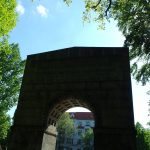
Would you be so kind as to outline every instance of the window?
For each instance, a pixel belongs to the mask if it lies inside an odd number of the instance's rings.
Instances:
[[[67,138],[67,141],[65,141],[69,144],[73,144],[73,139],[71,138]]]
[[[89,128],[85,128],[85,132],[87,132]]]
[[[79,126],[82,126],[82,122],[80,120],[79,122]]]
[[[77,144],[80,145],[81,143],[81,139],[78,139]]]
[[[90,121],[86,121],[86,126],[90,126]]]
[[[78,130],[78,135],[81,136],[82,134],[82,130]]]

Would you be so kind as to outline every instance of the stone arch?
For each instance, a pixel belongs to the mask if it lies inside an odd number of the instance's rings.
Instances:
[[[64,112],[73,107],[82,107],[86,108],[92,112],[94,117],[94,122],[95,120],[95,116],[92,110],[93,110],[89,103],[88,105],[88,100],[84,100],[80,98],[76,98],[72,96],[68,97],[63,97],[59,96],[58,101],[56,97],[56,101],[49,109],[49,113],[47,121],[47,125],[45,131],[43,135],[42,150],[50,150],[55,149],[56,143],[57,131],[56,124],[59,118]]]
[[[11,129],[11,133],[8,150],[41,150],[42,145],[43,135],[47,127],[47,123],[50,113],[51,115],[49,122],[54,125],[59,115],[56,110],[57,104],[63,103],[65,108],[69,107],[70,103],[62,102],[70,98],[74,99],[72,102],[75,106],[81,99],[80,104],[83,105],[81,101],[86,102],[91,109],[95,116],[94,141],[94,149],[97,150],[101,149],[104,150],[136,150],[135,143],[134,120],[133,110],[132,95],[130,72],[128,48],[110,48],[88,47],[75,47],[38,54],[28,56],[21,88],[18,105],[14,117],[14,123]]]
[[[64,98],[59,98],[59,100],[55,102],[57,103],[53,104],[55,105],[49,108],[49,109],[48,122],[47,124],[50,125],[56,125],[56,123],[59,118],[62,114],[64,112],[73,107],[82,107],[86,108],[92,112],[93,112],[94,115],[94,112],[88,101],[89,100],[85,100],[80,98],[74,98],[73,96],[71,97]]]

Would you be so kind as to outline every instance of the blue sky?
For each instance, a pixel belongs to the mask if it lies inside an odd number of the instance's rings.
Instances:
[[[60,49],[68,47],[77,46],[85,46],[108,47],[122,47],[123,45],[124,38],[120,32],[119,32],[115,22],[111,20],[111,23],[106,23],[106,27],[105,30],[97,30],[97,24],[92,22],[87,24],[82,22],[82,12],[84,8],[84,3],[80,0],[74,0],[72,5],[68,8],[63,2],[63,0],[35,0],[32,3],[31,0],[19,0],[16,10],[19,15],[19,17],[16,28],[11,32],[10,37],[10,42],[14,42],[19,43],[21,56],[24,60],[27,56],[27,55]],[[146,124],[150,119],[148,115],[148,97],[145,92],[150,89],[150,85],[143,87],[136,83],[136,81],[132,80],[133,99],[134,105],[135,122],[139,121],[142,125],[146,126]]]

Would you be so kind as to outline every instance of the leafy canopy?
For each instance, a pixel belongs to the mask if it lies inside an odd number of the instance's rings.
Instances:
[[[17,5],[16,0],[0,0],[0,38],[8,34],[16,25],[17,18],[17,14],[15,10],[16,6]]]
[[[85,133],[82,134],[83,146],[84,148],[82,149],[87,150],[93,150],[94,142],[94,136],[93,129],[92,128],[88,128],[85,132]]]
[[[6,46],[5,44],[1,43],[0,48],[0,112],[2,111],[6,111],[6,112],[12,107],[15,105],[18,99],[18,95],[19,93],[22,76],[24,67],[24,61],[22,61],[20,56],[18,44],[11,44]],[[5,48],[7,48],[7,52],[6,50]]]
[[[88,128],[84,134],[82,134],[82,138],[84,142],[85,145],[90,143],[94,138],[94,136],[93,129],[89,128]]]
[[[136,131],[137,133],[136,138],[137,146],[137,150],[149,150],[150,148],[150,129],[144,129],[140,123],[138,121],[136,124]]]
[[[74,125],[73,119],[71,119],[69,114],[70,113],[66,112],[62,114],[59,119],[56,126],[57,128],[58,134],[63,135],[71,136],[71,135],[74,131],[75,130]]]
[[[18,44],[9,44],[9,33],[16,25],[17,20],[16,5],[17,5],[16,0],[0,0],[0,145],[1,143],[4,149],[6,145],[6,139],[11,123],[9,115],[7,115],[8,110],[15,105],[18,99],[18,95],[20,88],[21,79],[24,67],[24,62],[21,60],[19,50]]]
[[[119,28],[122,32],[126,39],[124,45],[130,48],[130,59],[134,62],[132,65],[131,70],[133,75],[137,81],[141,81],[144,86],[150,79],[150,18],[150,3],[146,0],[133,0],[129,1],[125,0],[121,2],[123,3],[116,2],[113,9],[114,9],[114,17],[118,22],[118,26]]]
[[[7,137],[7,133],[10,127],[10,118],[6,113],[5,111],[0,111],[0,144],[3,140],[4,139]]]
[[[7,136],[11,123],[9,115],[7,115],[8,110],[13,107],[17,103],[18,99],[19,92],[20,88],[21,81],[24,68],[24,61],[22,61],[20,56],[18,44],[10,44],[9,46],[7,39],[0,42],[0,142],[2,145],[2,146],[6,145]]]

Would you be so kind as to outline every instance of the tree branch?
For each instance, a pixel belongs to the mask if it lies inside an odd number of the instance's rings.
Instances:
[[[91,8],[96,9],[99,4],[100,4],[101,0],[98,0],[97,4]]]
[[[112,4],[112,0],[109,0],[109,4],[106,10],[105,11],[105,16],[109,15],[108,14],[109,9],[110,9]],[[97,7],[101,2],[101,0],[98,0],[97,4],[91,8],[95,9],[97,8]]]
[[[105,16],[109,15],[107,14],[109,10],[110,9],[112,4],[112,0],[109,0],[109,4],[105,12]]]

